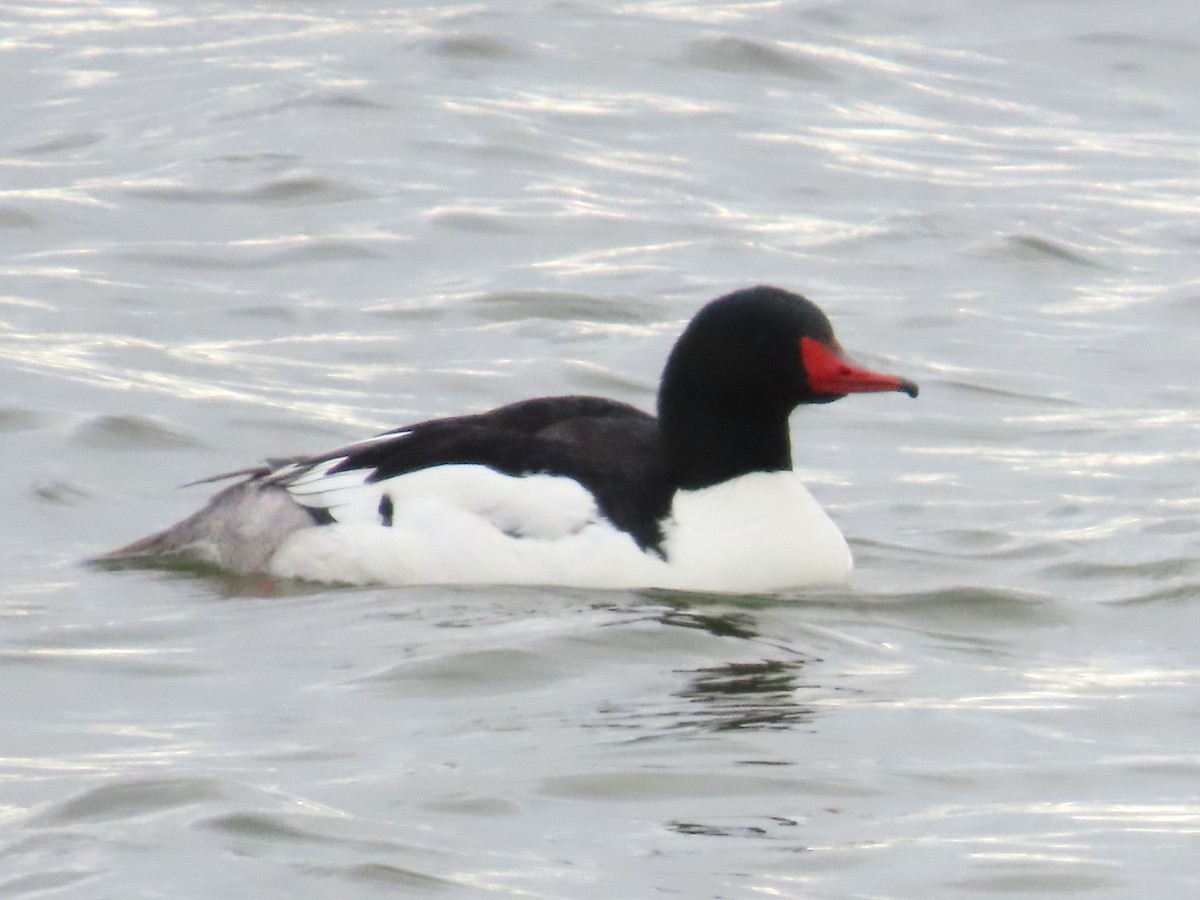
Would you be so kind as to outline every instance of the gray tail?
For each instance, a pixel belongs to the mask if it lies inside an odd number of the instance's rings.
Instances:
[[[161,531],[94,558],[92,562],[103,565],[142,565],[190,563],[210,564],[232,572],[245,573],[266,571],[271,558],[289,535],[302,528],[315,527],[316,521],[311,513],[293,500],[285,489],[250,479],[227,487],[211,498],[207,505],[195,514]]]

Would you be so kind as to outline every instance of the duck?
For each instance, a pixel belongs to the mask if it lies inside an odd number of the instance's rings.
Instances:
[[[199,485],[235,479],[193,516],[98,558],[101,562],[144,565],[201,564],[227,571],[337,584],[508,584],[743,593],[845,583],[852,572],[852,555],[841,532],[806,488],[793,466],[789,416],[801,405],[825,404],[857,393],[898,392],[917,398],[918,385],[905,377],[873,371],[846,356],[825,313],[803,295],[761,284],[708,301],[691,319],[670,350],[660,379],[656,415],[611,398],[571,395],[527,399],[483,412],[417,422],[315,455],[268,459],[265,464],[192,482]]]

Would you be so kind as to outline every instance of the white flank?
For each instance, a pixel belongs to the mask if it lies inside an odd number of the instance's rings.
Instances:
[[[639,549],[633,539],[600,517],[590,493],[572,479],[545,475],[509,477],[482,466],[440,466],[366,485],[364,472],[301,479],[288,488],[300,503],[330,508],[338,523],[299,530],[285,540],[268,566],[280,576],[349,583],[520,583],[612,588],[656,587],[705,591],[752,592],[846,581],[851,569],[850,552],[842,536],[794,473],[755,473],[703,490],[678,494],[666,530],[667,561]],[[385,494],[391,501],[391,526],[384,526],[379,506]]]

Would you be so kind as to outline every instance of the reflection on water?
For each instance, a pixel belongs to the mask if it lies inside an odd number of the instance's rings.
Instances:
[[[692,822],[671,822],[666,826],[672,831],[685,835],[696,835],[710,837],[757,838],[764,839],[776,838],[795,839],[795,835],[786,831],[799,825],[798,821],[783,817],[770,817],[764,820],[764,824],[726,825],[707,824]],[[803,848],[788,848],[794,850]]]
[[[741,611],[733,611],[722,613],[703,613],[688,609],[678,608],[669,608],[656,618],[664,625],[679,627],[700,629],[717,637],[754,638],[758,636],[754,616]]]
[[[768,728],[786,728],[804,724],[812,718],[813,711],[797,703],[795,699],[800,686],[796,681],[804,663],[767,660],[757,663],[732,663],[717,667],[708,667],[689,673],[692,677],[691,684],[677,695],[694,704],[688,710],[696,717],[680,724],[688,726],[700,725],[715,731]]]

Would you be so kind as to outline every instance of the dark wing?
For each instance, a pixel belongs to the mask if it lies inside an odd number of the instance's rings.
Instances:
[[[547,474],[570,477],[585,486],[595,497],[601,512],[616,526],[630,533],[641,546],[658,549],[662,539],[659,523],[669,509],[673,493],[655,418],[627,404],[593,397],[557,397],[523,401],[480,414],[425,421],[302,461],[293,461],[269,474],[268,479],[284,485],[331,461],[322,474],[362,473],[367,484],[435,466],[481,464],[509,475]]]

